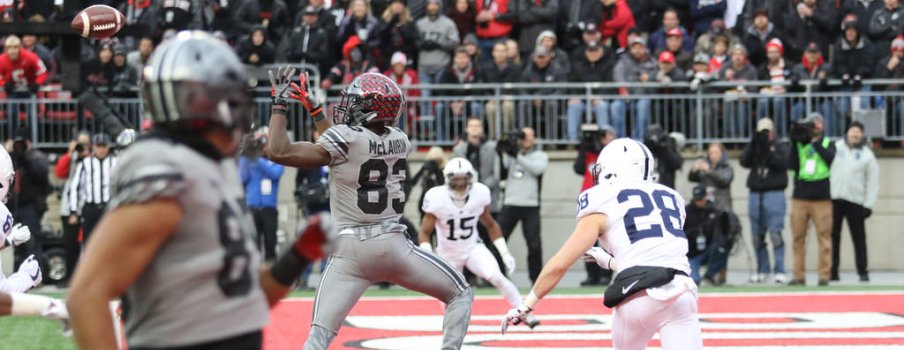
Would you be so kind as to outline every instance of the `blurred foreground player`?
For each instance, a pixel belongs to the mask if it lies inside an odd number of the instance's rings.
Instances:
[[[262,328],[268,321],[268,307],[283,297],[307,263],[318,259],[324,237],[319,230],[306,233],[271,267],[261,268],[261,258],[254,244],[255,234],[253,220],[241,202],[244,197],[234,158],[244,131],[250,130],[252,112],[244,68],[230,47],[203,31],[180,32],[156,49],[144,71],[142,91],[147,113],[154,119],[154,128],[124,152],[111,180],[113,195],[106,214],[99,223],[75,273],[67,302],[78,346],[83,349],[117,349],[108,301],[121,295],[126,338],[130,349],[261,349]]]
[[[614,349],[644,349],[655,333],[659,331],[663,349],[702,350],[702,338],[697,316],[697,286],[689,276],[690,269],[687,257],[688,243],[682,228],[685,219],[684,200],[677,192],[653,181],[654,161],[650,150],[640,142],[625,138],[613,141],[600,154],[594,174],[598,184],[582,193],[578,201],[578,223],[571,236],[545,266],[529,295],[520,306],[509,311],[502,323],[503,333],[509,324],[523,323],[541,298],[551,292],[571,265],[585,254],[593,256],[601,265],[617,271],[614,281],[606,290],[604,304],[614,309],[612,331]],[[598,239],[602,248],[590,249]],[[602,250],[613,252],[614,259]]]
[[[329,188],[332,219],[338,235],[332,245],[334,249],[317,291],[313,313],[313,323],[304,349],[327,349],[350,311],[365,290],[372,284],[387,282],[430,295],[446,304],[441,349],[460,349],[469,324],[473,292],[459,272],[447,262],[431,253],[414,246],[406,235],[406,226],[400,223],[406,199],[404,186],[407,176],[407,157],[411,144],[406,134],[396,127],[405,103],[403,92],[394,81],[381,74],[366,73],[353,80],[342,93],[342,101],[334,108],[333,126],[329,127],[319,103],[309,96],[306,76],[302,75],[301,87],[290,81],[294,71],[287,68],[271,74],[273,104],[270,122],[271,138],[266,152],[273,161],[288,166],[303,168],[330,167]],[[323,133],[316,143],[289,141],[286,126],[287,103],[290,98],[300,101]]]
[[[437,245],[436,254],[454,265],[460,273],[465,266],[476,275],[492,284],[514,308],[520,305],[521,297],[515,285],[501,271],[493,255],[476,234],[478,221],[488,229],[488,236],[502,257],[508,276],[515,271],[515,259],[509,251],[500,227],[489,212],[491,197],[489,188],[478,181],[478,174],[469,161],[463,158],[454,158],[447,163],[443,170],[445,184],[431,188],[424,196],[423,206],[424,216],[419,234],[419,244],[422,249],[432,252],[431,237],[435,229],[437,236]],[[530,328],[536,327],[541,322],[529,314],[526,321]]]

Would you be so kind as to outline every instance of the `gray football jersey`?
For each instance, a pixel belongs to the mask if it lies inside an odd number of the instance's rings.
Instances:
[[[216,161],[186,146],[169,140],[152,138],[135,143],[121,157],[112,177],[112,197],[108,210],[125,205],[147,202],[159,198],[177,199],[183,210],[183,217],[174,234],[164,243],[146,268],[128,290],[123,300],[123,310],[127,340],[131,347],[165,347],[182,346],[218,340],[259,330],[268,322],[269,308],[259,282],[260,256],[253,241],[255,226],[244,205],[244,196],[235,160],[231,158]]]
[[[406,200],[403,186],[407,177],[407,156],[411,145],[406,134],[396,127],[387,127],[388,131],[382,135],[378,135],[366,128],[346,125],[335,125],[323,133],[317,142],[331,154],[330,171],[330,203],[333,222],[339,230],[352,229],[361,236],[368,237],[390,232],[404,232],[406,226],[399,224]]]

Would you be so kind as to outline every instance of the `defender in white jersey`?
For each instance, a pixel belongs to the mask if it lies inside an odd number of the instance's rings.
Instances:
[[[292,73],[278,72],[279,79],[271,78],[276,101],[287,98],[299,100],[312,116],[322,135],[315,143],[289,141],[286,129],[285,107],[274,103],[270,121],[271,137],[266,154],[274,161],[283,165],[306,168],[330,165],[329,187],[332,222],[338,232],[331,257],[316,293],[312,327],[303,349],[327,349],[349,312],[365,290],[373,284],[387,282],[427,294],[446,303],[441,349],[460,349],[468,327],[473,293],[459,272],[447,262],[429,252],[416,247],[407,238],[406,227],[400,223],[406,198],[403,185],[407,177],[407,156],[411,146],[406,134],[396,127],[404,105],[404,94],[395,82],[381,74],[364,74],[353,80],[343,92],[342,101],[335,109],[333,127],[326,122],[318,103],[308,96],[306,78],[303,74],[301,87],[288,83]],[[291,86],[296,92],[284,94],[287,86]]]
[[[13,185],[15,173],[10,155],[5,149],[0,149],[0,198],[2,202],[0,206],[0,250],[11,247],[18,246],[30,240],[31,236],[29,228],[20,223],[14,225],[13,216],[5,205],[9,196],[9,192]],[[21,293],[29,290],[41,282],[42,276],[38,261],[32,255],[22,262],[16,273],[6,276],[0,271],[0,292],[13,293]]]
[[[654,165],[652,154],[642,143],[625,138],[612,141],[600,154],[594,172],[598,184],[579,195],[578,203],[578,223],[571,236],[554,256],[548,261],[529,295],[519,307],[510,310],[503,321],[503,332],[509,323],[523,323],[541,298],[551,292],[569,267],[585,253],[595,258],[601,266],[617,270],[614,282],[607,288],[604,304],[614,308],[612,332],[614,349],[625,350],[644,349],[655,333],[659,331],[663,349],[702,350],[702,338],[697,316],[697,289],[689,274],[689,265],[686,256],[688,244],[682,228],[685,220],[684,201],[678,193],[652,181]],[[590,249],[597,240],[603,248],[613,254],[614,258],[600,249]]]
[[[521,297],[516,287],[501,271],[493,255],[481,241],[476,233],[478,221],[486,227],[490,238],[501,255],[509,275],[515,270],[515,260],[509,251],[504,237],[498,224],[490,214],[488,206],[491,200],[489,187],[477,182],[478,174],[469,161],[463,158],[452,158],[443,169],[445,185],[433,187],[425,194],[422,208],[425,213],[419,233],[420,248],[432,252],[431,236],[434,228],[437,234],[437,255],[454,265],[460,273],[465,266],[476,275],[489,282],[500,291],[513,308],[521,303]],[[540,322],[532,315],[528,315],[527,325],[533,329]]]

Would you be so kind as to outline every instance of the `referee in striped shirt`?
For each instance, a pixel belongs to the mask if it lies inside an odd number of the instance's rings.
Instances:
[[[82,213],[80,222],[83,236],[82,242],[83,246],[86,244],[91,232],[100,219],[110,198],[110,185],[111,173],[118,159],[110,153],[111,137],[103,132],[93,135],[93,152],[92,156],[84,158],[78,164],[69,183],[69,203],[71,215],[69,219],[70,224],[75,224],[79,222],[79,218],[75,213]]]

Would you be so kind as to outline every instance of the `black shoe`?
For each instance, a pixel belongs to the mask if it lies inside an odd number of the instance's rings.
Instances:
[[[786,285],[791,286],[805,286],[806,284],[804,280],[800,279],[796,279],[791,281]]]
[[[383,282],[379,283],[379,289],[384,290],[390,289],[392,285],[392,284],[388,282]]]
[[[869,282],[869,277],[867,273],[862,273],[864,274],[860,274],[859,277],[860,282]]]
[[[831,276],[830,281],[836,282],[841,280],[838,273],[832,273]]]
[[[588,278],[581,282],[580,281],[580,286],[584,287],[589,286],[597,286],[601,285],[599,279],[592,279]]]
[[[829,281],[827,280],[820,279],[818,282],[818,286],[827,286],[829,285]]]

